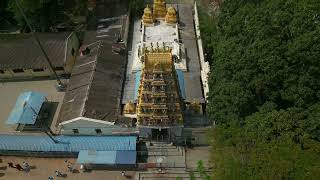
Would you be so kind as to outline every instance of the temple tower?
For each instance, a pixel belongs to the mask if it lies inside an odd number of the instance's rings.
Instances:
[[[177,125],[181,125],[183,123],[182,110],[181,112],[182,102],[180,96],[177,79],[172,56],[171,49],[166,47],[153,49],[151,46],[151,49],[145,49],[145,53],[143,61],[143,69],[141,75],[141,81],[138,93],[137,113],[138,126],[160,127],[168,127]]]
[[[166,15],[166,4],[165,0],[154,0],[153,9],[153,15],[155,19],[164,19]]]

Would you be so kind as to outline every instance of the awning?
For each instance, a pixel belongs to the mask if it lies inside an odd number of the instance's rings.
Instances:
[[[83,150],[85,151],[80,151],[78,155],[77,163],[81,164],[85,164],[114,165],[132,165],[136,163],[136,151],[101,151],[87,150]]]
[[[34,124],[36,120],[43,103],[46,99],[46,95],[42,93],[30,91],[28,92],[21,93],[17,100],[15,105],[10,114],[6,122],[6,124]]]
[[[186,99],[185,86],[184,79],[184,75],[182,71],[180,70],[176,70],[176,72],[178,77],[178,81],[181,97],[184,99]]]
[[[138,92],[139,88],[141,81],[140,83],[141,77],[141,71],[137,71],[135,75],[135,85],[134,89],[135,87],[134,92],[134,100],[137,100],[138,96]]]

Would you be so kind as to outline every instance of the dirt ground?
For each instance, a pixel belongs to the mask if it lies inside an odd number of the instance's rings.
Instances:
[[[57,158],[45,158],[23,157],[1,156],[0,171],[0,180],[48,180],[49,175],[55,180],[125,180],[134,179],[135,173],[136,172],[130,171],[125,172],[128,177],[123,177],[120,171],[94,170],[89,172],[79,172],[79,165],[75,166],[75,173],[68,172],[66,160],[72,164],[75,164],[75,159]],[[15,164],[19,163],[21,166],[24,161],[30,165],[31,169],[29,172],[19,171],[13,168],[9,168],[7,163],[11,161]],[[56,177],[54,171],[58,170],[64,174],[64,173],[68,176],[64,177]]]
[[[205,167],[209,168],[210,166],[209,162],[210,158],[210,147],[208,146],[202,146],[200,147],[195,147],[191,149],[187,149],[186,156],[186,160],[187,168],[193,168],[193,169],[197,167],[197,162],[200,160],[202,160],[204,164]]]

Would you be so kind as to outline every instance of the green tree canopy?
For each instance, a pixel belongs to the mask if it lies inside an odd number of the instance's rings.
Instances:
[[[59,15],[61,15],[58,10],[58,1],[56,0],[17,0],[27,17],[31,24],[35,29],[35,30],[42,31],[48,31],[48,30],[52,24],[53,24],[59,20]],[[8,10],[12,12],[14,15],[15,20],[19,23],[18,24],[23,31],[27,31],[30,29],[26,28],[26,24],[24,19],[16,4],[16,0],[10,0],[8,6]]]
[[[219,179],[307,179],[320,176],[320,113],[319,109],[320,101],[320,1],[316,0],[307,0],[303,1],[293,0],[227,0],[223,4],[219,15],[210,19],[201,26],[204,40],[208,43],[212,53],[210,81],[209,82],[210,89],[208,109],[210,115],[215,121],[217,125],[213,130],[213,150],[214,175]],[[208,19],[202,17],[201,20]]]

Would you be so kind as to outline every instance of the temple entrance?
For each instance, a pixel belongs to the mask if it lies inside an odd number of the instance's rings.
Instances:
[[[160,129],[152,129],[152,140],[156,141],[160,141],[165,142],[169,140],[169,129],[162,129],[158,128]]]

